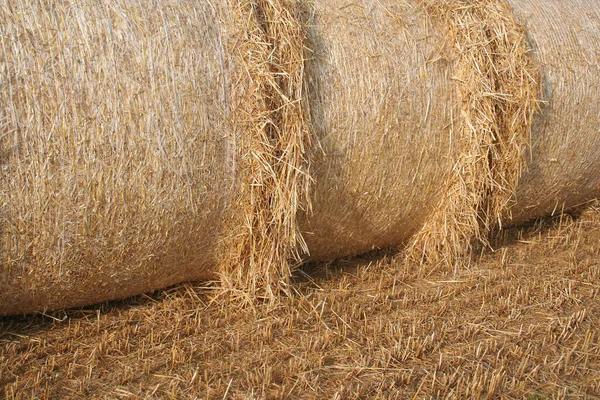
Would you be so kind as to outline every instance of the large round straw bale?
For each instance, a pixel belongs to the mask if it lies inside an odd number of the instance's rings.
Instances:
[[[307,86],[312,126],[317,144],[312,160],[312,174],[315,180],[312,214],[308,214],[304,227],[310,255],[315,258],[330,258],[403,244],[413,235],[408,253],[418,260],[437,259],[451,261],[459,254],[468,251],[473,239],[485,240],[485,234],[506,211],[512,201],[530,131],[536,96],[535,67],[528,54],[526,36],[505,1],[436,0],[415,2],[342,1],[314,3],[314,13],[308,36],[312,55],[307,64]]]
[[[228,166],[228,88],[230,58],[224,47],[223,32],[228,29],[224,1],[205,2],[160,0],[148,2],[83,0],[74,2],[0,1],[0,118],[2,178],[0,197],[1,227],[0,314],[25,312],[85,304],[137,294],[190,279],[206,279],[216,263],[231,181]]]
[[[533,0],[508,0],[510,4],[526,28],[533,51],[533,57],[540,66],[541,76],[540,110],[535,117],[531,140],[531,146],[526,155],[526,165],[521,176],[516,198],[517,203],[512,209],[512,224],[579,206],[597,195],[600,183],[600,3],[596,1],[574,0],[550,0],[541,2]]]
[[[324,0],[314,2],[308,31],[307,90],[313,132],[312,173],[315,183],[312,195],[312,213],[305,214],[302,227],[312,258],[318,259],[339,257],[402,244],[421,227],[437,205],[450,171],[453,146],[452,132],[460,111],[457,85],[452,82],[453,64],[444,46],[443,32],[437,30],[423,8],[405,2],[370,0]]]

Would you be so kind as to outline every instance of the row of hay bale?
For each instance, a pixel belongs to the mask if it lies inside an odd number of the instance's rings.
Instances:
[[[418,0],[403,2],[388,0],[265,0],[250,2],[231,0],[193,1],[188,0],[43,2],[1,0],[0,9],[0,99],[1,225],[0,316],[84,305],[146,292],[187,280],[216,279],[250,297],[277,297],[293,268],[306,259],[332,259],[380,248],[403,246],[414,261],[451,262],[494,229],[583,204],[597,194],[600,181],[600,2],[579,0]]]

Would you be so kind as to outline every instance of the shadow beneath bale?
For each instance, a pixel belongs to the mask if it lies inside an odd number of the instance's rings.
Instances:
[[[387,250],[376,250],[362,254],[329,261],[317,261],[309,262],[299,268],[303,275],[310,275],[313,279],[324,280],[331,280],[343,274],[352,273],[364,266],[375,262],[379,262],[384,259],[392,257],[398,254],[397,251],[389,249]],[[291,282],[294,284],[302,283],[302,279],[298,280],[295,272]]]
[[[34,314],[14,316],[6,316],[0,317],[0,343],[4,341],[11,341],[11,336],[15,338],[23,336],[32,335],[42,331],[48,330],[69,324],[71,320],[90,320],[97,319],[106,314],[119,310],[123,310],[136,307],[145,306],[154,301],[160,301],[163,296],[159,292],[148,295],[142,295],[121,300],[102,303],[83,308],[64,310],[60,310],[49,312],[42,312]]]
[[[512,226],[501,230],[497,230],[491,233],[488,238],[492,251],[502,248],[514,245],[519,242],[528,241],[535,237],[546,236],[549,232],[563,227],[570,226],[578,221],[587,208],[580,208],[574,210],[566,211],[557,215],[537,218],[516,226]]]
[[[577,231],[589,223],[588,219],[595,220],[594,213],[599,214],[598,201],[594,200],[581,206],[550,217],[538,218],[523,224],[494,231],[488,237],[489,247],[478,241],[472,243],[473,251],[452,265],[443,262],[433,263],[425,261],[421,264],[414,262],[407,262],[404,257],[404,249],[377,250],[363,254],[326,262],[308,262],[294,271],[290,281],[293,291],[300,295],[304,295],[311,291],[318,290],[344,279],[367,277],[365,270],[369,270],[369,274],[384,274],[394,280],[411,281],[422,279],[432,276],[444,276],[449,277],[462,274],[468,271],[475,273],[483,260],[494,258],[497,251],[510,248],[520,244],[530,244],[534,242],[548,241],[551,246],[567,245],[578,235]]]
[[[8,316],[0,316],[0,344],[26,336],[31,336],[43,331],[47,331],[66,326],[74,321],[85,322],[92,322],[113,314],[127,313],[137,309],[149,309],[153,303],[161,303],[178,296],[184,298],[189,291],[193,287],[194,296],[201,296],[200,292],[206,287],[199,284],[183,283],[161,290],[122,299],[98,303],[85,307],[24,315]]]

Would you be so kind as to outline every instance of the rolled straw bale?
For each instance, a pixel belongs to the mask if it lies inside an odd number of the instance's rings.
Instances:
[[[312,155],[312,175],[315,180],[311,213],[304,216],[302,227],[313,259],[338,257],[402,244],[421,227],[438,202],[451,167],[453,118],[459,118],[457,85],[451,82],[451,64],[440,43],[444,42],[441,32],[434,27],[423,9],[407,2],[366,0],[362,1],[335,0],[331,1],[314,1],[308,30],[307,90],[315,143]]]
[[[299,260],[299,249],[305,247],[296,223],[296,209],[309,209],[307,161],[304,156],[309,137],[302,99],[304,55],[304,39],[298,2],[283,0],[250,2],[230,0],[203,2],[160,0],[149,2],[121,0],[110,2],[83,1],[74,3],[22,1],[15,5],[5,1],[0,4],[2,56],[0,60],[0,97],[2,105],[2,269],[0,277],[0,315],[76,306],[138,294],[183,281],[221,277],[224,285],[244,288],[252,296],[271,296],[290,272],[288,261]]]
[[[531,145],[526,154],[525,163],[516,196],[516,204],[511,208],[512,218],[507,218],[507,223],[516,224],[534,218],[576,207],[596,196],[600,187],[600,2],[580,0],[549,0],[541,2],[532,0],[509,0],[508,2],[526,29],[533,52],[533,56],[541,72],[540,89],[541,110],[535,117],[531,139]]]
[[[225,1],[204,2],[159,0],[149,2],[84,0],[75,2],[0,1],[0,121],[2,174],[1,195],[2,265],[0,273],[0,314],[25,312],[86,304],[137,294],[190,279],[204,279],[214,274],[231,188],[228,116],[231,112],[227,89],[232,76],[224,32],[231,29]]]

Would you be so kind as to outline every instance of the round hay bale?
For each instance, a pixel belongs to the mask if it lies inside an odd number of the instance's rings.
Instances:
[[[531,139],[531,145],[525,156],[525,164],[516,195],[516,204],[511,208],[512,218],[506,218],[512,224],[518,224],[533,218],[557,213],[581,206],[597,195],[600,187],[600,83],[600,3],[595,1],[573,0],[552,0],[541,2],[530,0],[509,0],[508,2],[526,29],[534,58],[541,72],[539,106],[540,110],[535,117]]]
[[[76,306],[142,293],[190,279],[213,277],[231,197],[232,175],[227,163],[231,158],[229,116],[232,111],[227,91],[234,74],[224,35],[229,28],[226,1],[200,2],[161,0],[149,2],[83,0],[75,2],[39,1],[4,2],[0,3],[0,105],[2,181],[0,194],[1,226],[0,315]]]
[[[0,4],[2,56],[0,63],[2,190],[0,195],[2,242],[0,281],[0,314],[14,314],[85,305],[146,292],[188,280],[221,278],[224,285],[246,288],[251,296],[273,296],[273,288],[290,275],[288,260],[298,259],[303,242],[296,223],[296,208],[308,209],[308,176],[304,154],[309,136],[302,105],[304,36],[295,0],[241,2],[225,0],[206,2],[163,0],[144,2],[121,0],[110,2],[24,2]]]
[[[441,31],[434,24],[425,9],[405,1],[314,1],[308,27],[307,87],[314,144],[311,156],[312,174],[315,181],[312,197],[312,211],[303,215],[302,229],[312,259],[329,259],[403,244],[421,228],[438,203],[451,169],[456,140],[452,136],[460,115],[458,86],[452,81],[454,61]]]

